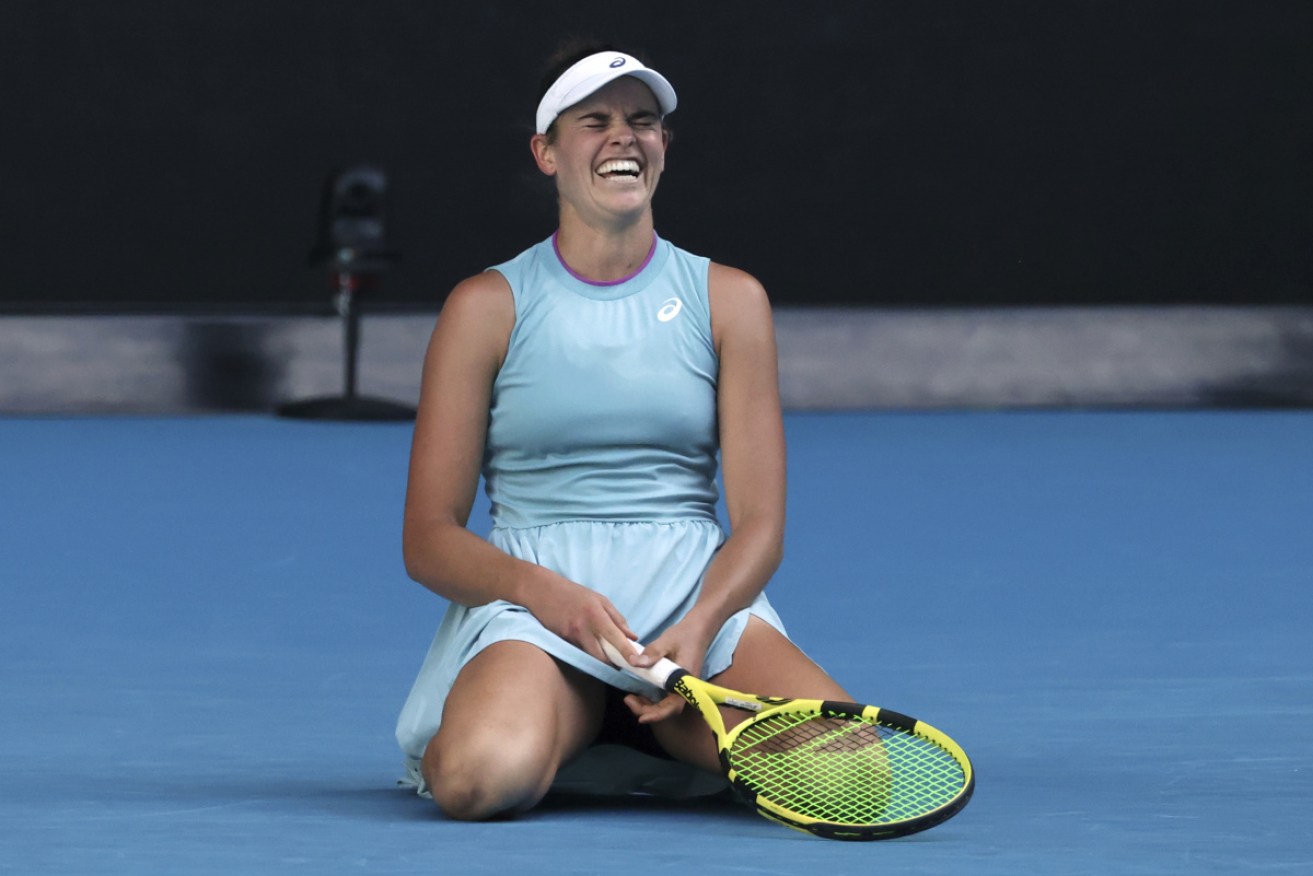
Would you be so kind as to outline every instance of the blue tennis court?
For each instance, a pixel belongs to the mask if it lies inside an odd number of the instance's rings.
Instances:
[[[783,829],[729,803],[555,799],[519,821],[455,824],[394,784],[401,771],[392,724],[443,609],[439,600],[405,577],[398,548],[409,426],[299,423],[262,417],[0,419],[0,574],[4,597],[0,617],[0,873],[47,873],[796,873],[803,866],[839,873],[1311,873],[1313,865],[1313,417],[1311,411],[790,414],[790,526],[785,563],[769,591],[795,639],[859,697],[921,717],[954,735],[973,757],[979,781],[974,801],[954,820],[921,835],[874,845],[828,842]]]

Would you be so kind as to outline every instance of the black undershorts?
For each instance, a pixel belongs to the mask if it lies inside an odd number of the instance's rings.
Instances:
[[[666,760],[673,760],[658,742],[650,725],[640,724],[623,700],[627,693],[607,685],[605,692],[603,717],[601,728],[592,745],[613,744],[624,745],[646,754]]]

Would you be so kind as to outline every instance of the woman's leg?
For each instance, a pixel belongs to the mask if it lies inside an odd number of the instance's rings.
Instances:
[[[421,769],[436,802],[450,818],[475,820],[527,810],[545,795],[559,767],[585,747],[597,733],[601,719],[603,696],[601,683],[563,665],[533,644],[508,640],[490,645],[467,663],[458,676],[445,703],[441,727],[425,749]]]
[[[732,666],[708,680],[721,686],[753,694],[784,697],[850,701],[851,697],[845,690],[790,641],[769,624],[754,616],[749,621],[735,650]],[[701,717],[691,708],[685,708],[681,713],[656,725],[654,731],[659,742],[671,756],[711,771],[720,772],[720,767],[714,738]],[[721,707],[727,729],[744,720],[748,713],[728,707]]]

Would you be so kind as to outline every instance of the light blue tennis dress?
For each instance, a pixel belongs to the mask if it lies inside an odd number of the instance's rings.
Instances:
[[[725,537],[717,518],[717,357],[713,343],[707,285],[709,262],[656,237],[648,261],[632,276],[607,285],[587,281],[569,271],[549,238],[495,269],[506,278],[514,295],[515,319],[506,358],[494,384],[483,472],[494,520],[489,542],[516,557],[542,565],[609,597],[643,642],[652,640],[692,608],[706,567]],[[412,771],[440,723],[445,698],[462,666],[489,644],[506,640],[526,641],[608,684],[659,699],[656,688],[598,661],[543,627],[526,609],[502,600],[477,607],[450,604],[399,718],[396,735]],[[709,677],[727,669],[750,613],[783,630],[764,593],[726,623],[708,651],[703,672]]]

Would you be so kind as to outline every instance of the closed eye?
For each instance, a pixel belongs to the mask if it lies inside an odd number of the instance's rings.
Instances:
[[[650,111],[643,110],[626,117],[626,122],[630,127],[640,130],[649,130],[658,126],[661,120],[659,115]],[[608,128],[612,123],[612,117],[608,114],[600,112],[592,112],[579,117],[579,121],[584,128],[595,130],[602,130]]]

